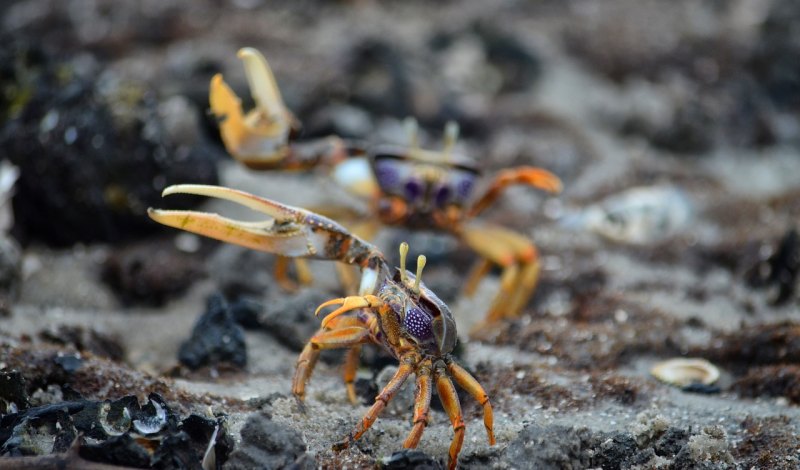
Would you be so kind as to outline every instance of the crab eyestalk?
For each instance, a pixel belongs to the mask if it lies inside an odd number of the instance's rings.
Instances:
[[[445,160],[449,160],[452,151],[458,139],[460,131],[459,124],[455,121],[447,121],[444,132],[444,143],[442,151],[442,154]]]
[[[402,242],[399,247],[400,259],[400,270],[401,280],[403,283],[407,283],[406,266],[406,260],[409,250],[409,246],[407,242]]]
[[[408,144],[410,148],[415,149],[419,148],[418,133],[419,127],[418,123],[416,119],[412,117],[407,117],[403,122],[403,126],[409,143]]]
[[[412,290],[415,294],[419,295],[420,290],[419,288],[421,280],[422,272],[426,264],[426,255],[418,255],[417,266],[414,285],[413,284]]]

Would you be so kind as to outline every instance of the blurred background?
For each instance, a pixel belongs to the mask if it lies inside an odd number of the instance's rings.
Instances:
[[[484,217],[532,237],[541,251],[543,271],[539,288],[521,319],[504,325],[483,341],[466,341],[462,357],[495,399],[502,446],[489,451],[481,440],[477,409],[465,404],[471,420],[464,465],[504,467],[520,461],[624,468],[657,455],[674,468],[729,468],[797,468],[800,337],[800,3],[790,0],[616,0],[427,2],[212,0],[7,0],[0,7],[0,229],[0,370],[21,370],[20,395],[0,390],[4,403],[42,405],[68,398],[65,386],[87,401],[158,391],[182,417],[202,404],[230,417],[229,431],[236,443],[246,418],[266,408],[308,447],[283,457],[326,465],[366,466],[399,448],[407,415],[387,419],[386,437],[365,437],[370,447],[337,457],[327,449],[361,412],[346,405],[334,356],[315,377],[318,423],[298,420],[287,397],[294,356],[316,327],[310,308],[338,293],[332,268],[314,265],[315,287],[289,295],[273,284],[272,258],[162,228],[145,216],[147,207],[189,208],[204,202],[193,198],[161,200],[161,189],[175,183],[222,184],[305,207],[334,199],[364,210],[363,202],[336,187],[323,171],[288,175],[246,170],[226,154],[208,107],[208,83],[220,72],[249,108],[252,104],[237,49],[254,46],[269,60],[287,105],[304,124],[299,140],[335,135],[374,143],[403,142],[403,118],[419,120],[423,146],[438,148],[445,123],[453,119],[462,126],[458,151],[475,160],[488,177],[503,168],[530,164],[551,170],[564,181],[564,193],[551,198],[522,187],[511,189]],[[480,320],[500,282],[495,272],[469,300],[459,294],[464,273],[478,257],[449,237],[392,229],[382,232],[375,242],[389,254],[401,239],[429,255],[428,282],[453,308],[461,326]],[[664,358],[689,355],[706,358],[722,369],[721,381],[699,394],[669,388],[650,378],[650,367]],[[236,337],[230,350],[199,351],[189,337],[203,310],[228,312],[218,331],[205,323],[205,343]],[[367,402],[387,361],[366,351],[361,392]],[[605,459],[557,454],[571,442],[586,450],[613,436],[616,454]],[[48,374],[64,351],[77,356],[99,382],[69,373]],[[438,458],[450,435],[443,417],[421,450]],[[524,444],[533,438],[554,442],[552,462]],[[692,438],[715,449],[701,459],[688,447]],[[122,390],[107,389],[103,382],[108,374],[120,374]],[[676,448],[657,447],[669,428]],[[578,436],[568,427],[577,422],[591,431]],[[205,209],[228,211],[230,206],[206,203]]]

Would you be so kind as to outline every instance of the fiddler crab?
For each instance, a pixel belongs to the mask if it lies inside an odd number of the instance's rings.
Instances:
[[[243,62],[255,108],[244,114],[240,100],[219,74],[212,78],[210,89],[211,112],[220,120],[220,132],[227,150],[234,158],[250,168],[260,170],[292,170],[328,167],[335,181],[370,202],[372,218],[350,225],[353,232],[369,240],[382,225],[446,232],[453,235],[477,252],[481,258],[468,277],[464,292],[471,297],[480,281],[495,265],[502,267],[500,290],[494,299],[484,321],[489,324],[504,318],[517,318],[535,289],[540,271],[539,255],[534,244],[528,237],[506,228],[475,220],[508,186],[526,184],[553,194],[561,192],[562,184],[558,177],[543,169],[525,166],[505,170],[496,175],[486,191],[476,194],[480,171],[472,161],[453,152],[460,130],[454,122],[447,123],[443,149],[438,151],[422,149],[418,144],[416,121],[406,120],[409,141],[407,146],[379,145],[365,149],[336,137],[300,142],[293,141],[300,124],[284,104],[274,76],[265,58],[256,49],[244,48],[237,53]],[[287,276],[286,259],[276,262],[276,278],[281,285],[290,286],[294,283]],[[302,263],[297,265],[297,276],[301,283],[311,282],[308,268]],[[318,212],[337,215],[341,210],[322,208]]]
[[[334,221],[312,212],[225,187],[197,185],[175,185],[165,189],[163,195],[180,193],[200,195],[228,200],[267,215],[270,219],[260,222],[246,222],[229,219],[213,213],[148,209],[150,217],[160,223],[231,243],[288,257],[332,260],[360,267],[361,273],[358,295],[330,300],[320,305],[315,313],[330,307],[338,307],[323,318],[320,328],[304,348],[297,361],[292,390],[299,403],[303,404],[306,383],[311,375],[322,349],[349,348],[345,361],[344,376],[350,401],[356,402],[354,382],[361,345],[371,343],[381,346],[400,362],[397,372],[377,396],[371,408],[343,441],[334,445],[334,451],[345,449],[367,431],[381,412],[413,373],[416,378],[416,391],[412,429],[403,444],[405,448],[416,448],[428,423],[432,390],[434,386],[455,432],[449,450],[449,468],[455,470],[466,428],[453,380],[483,406],[483,418],[490,445],[495,445],[492,406],[483,388],[472,375],[454,361],[450,354],[457,342],[456,324],[450,309],[420,280],[426,257],[418,257],[416,275],[404,269],[409,246],[404,243],[400,245],[401,267],[393,269],[388,265],[385,257],[376,247],[354,235]]]

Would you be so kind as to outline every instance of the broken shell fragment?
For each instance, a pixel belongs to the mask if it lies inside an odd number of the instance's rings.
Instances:
[[[705,359],[687,358],[674,358],[659,363],[654,366],[649,373],[664,383],[682,387],[698,383],[706,385],[712,384],[719,378],[720,374],[719,369]]]

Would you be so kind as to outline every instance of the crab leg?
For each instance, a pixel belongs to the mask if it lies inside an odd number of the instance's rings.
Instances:
[[[536,286],[539,270],[538,252],[532,242],[522,235],[501,227],[481,225],[470,225],[459,234],[466,244],[487,260],[502,267],[501,288],[494,300],[486,318],[486,322],[493,322],[505,317],[516,317],[527,302]],[[488,272],[485,261],[482,261],[470,277],[467,287],[473,291],[481,276]]]
[[[426,360],[421,363],[416,372],[416,390],[413,423],[413,427],[403,445],[404,448],[416,448],[427,425],[432,392],[431,381],[431,360]]]
[[[305,386],[313,371],[322,349],[349,347],[360,348],[361,343],[368,341],[370,324],[365,323],[355,316],[341,317],[333,321],[330,329],[320,329],[306,345],[297,360],[291,391],[301,405],[305,397]],[[363,331],[355,331],[356,327],[368,331],[365,338]]]
[[[292,385],[292,392],[301,408],[304,409],[303,403],[305,398],[305,387],[319,358],[320,353],[320,349],[316,347],[312,342],[308,342],[301,353],[296,362]]]
[[[293,259],[297,276],[297,282],[293,281],[290,277],[288,272],[290,259],[282,256],[278,256],[275,261],[274,272],[275,279],[281,288],[288,292],[295,292],[299,287],[299,285],[310,285],[314,280],[307,262],[304,259],[298,258]]]
[[[472,375],[455,362],[448,362],[447,367],[448,371],[453,379],[477,401],[483,408],[484,422],[490,446],[496,443],[493,430],[493,410],[488,396],[483,388]]]
[[[413,371],[417,359],[414,355],[409,355],[404,357],[396,373],[389,382],[377,396],[374,403],[354,429],[343,441],[333,445],[333,450],[338,451],[346,449],[354,441],[359,439],[371,426],[388,403],[402,387],[405,382]]]
[[[358,404],[358,399],[356,393],[354,384],[357,370],[360,358],[361,348],[360,344],[354,345],[347,351],[343,368],[343,377],[349,401],[353,404]]]
[[[454,386],[451,380],[443,370],[439,369],[434,372],[437,390],[441,402],[451,421],[454,432],[454,436],[449,450],[448,469],[455,470],[457,466],[457,457],[463,444],[465,426],[462,415],[460,403]]]
[[[475,217],[494,202],[505,189],[509,186],[518,184],[522,184],[534,187],[545,191],[554,194],[560,193],[562,189],[562,184],[559,178],[551,172],[540,168],[530,167],[517,167],[519,168],[508,169],[501,172],[497,175],[489,188],[473,205],[468,213],[468,217]]]

